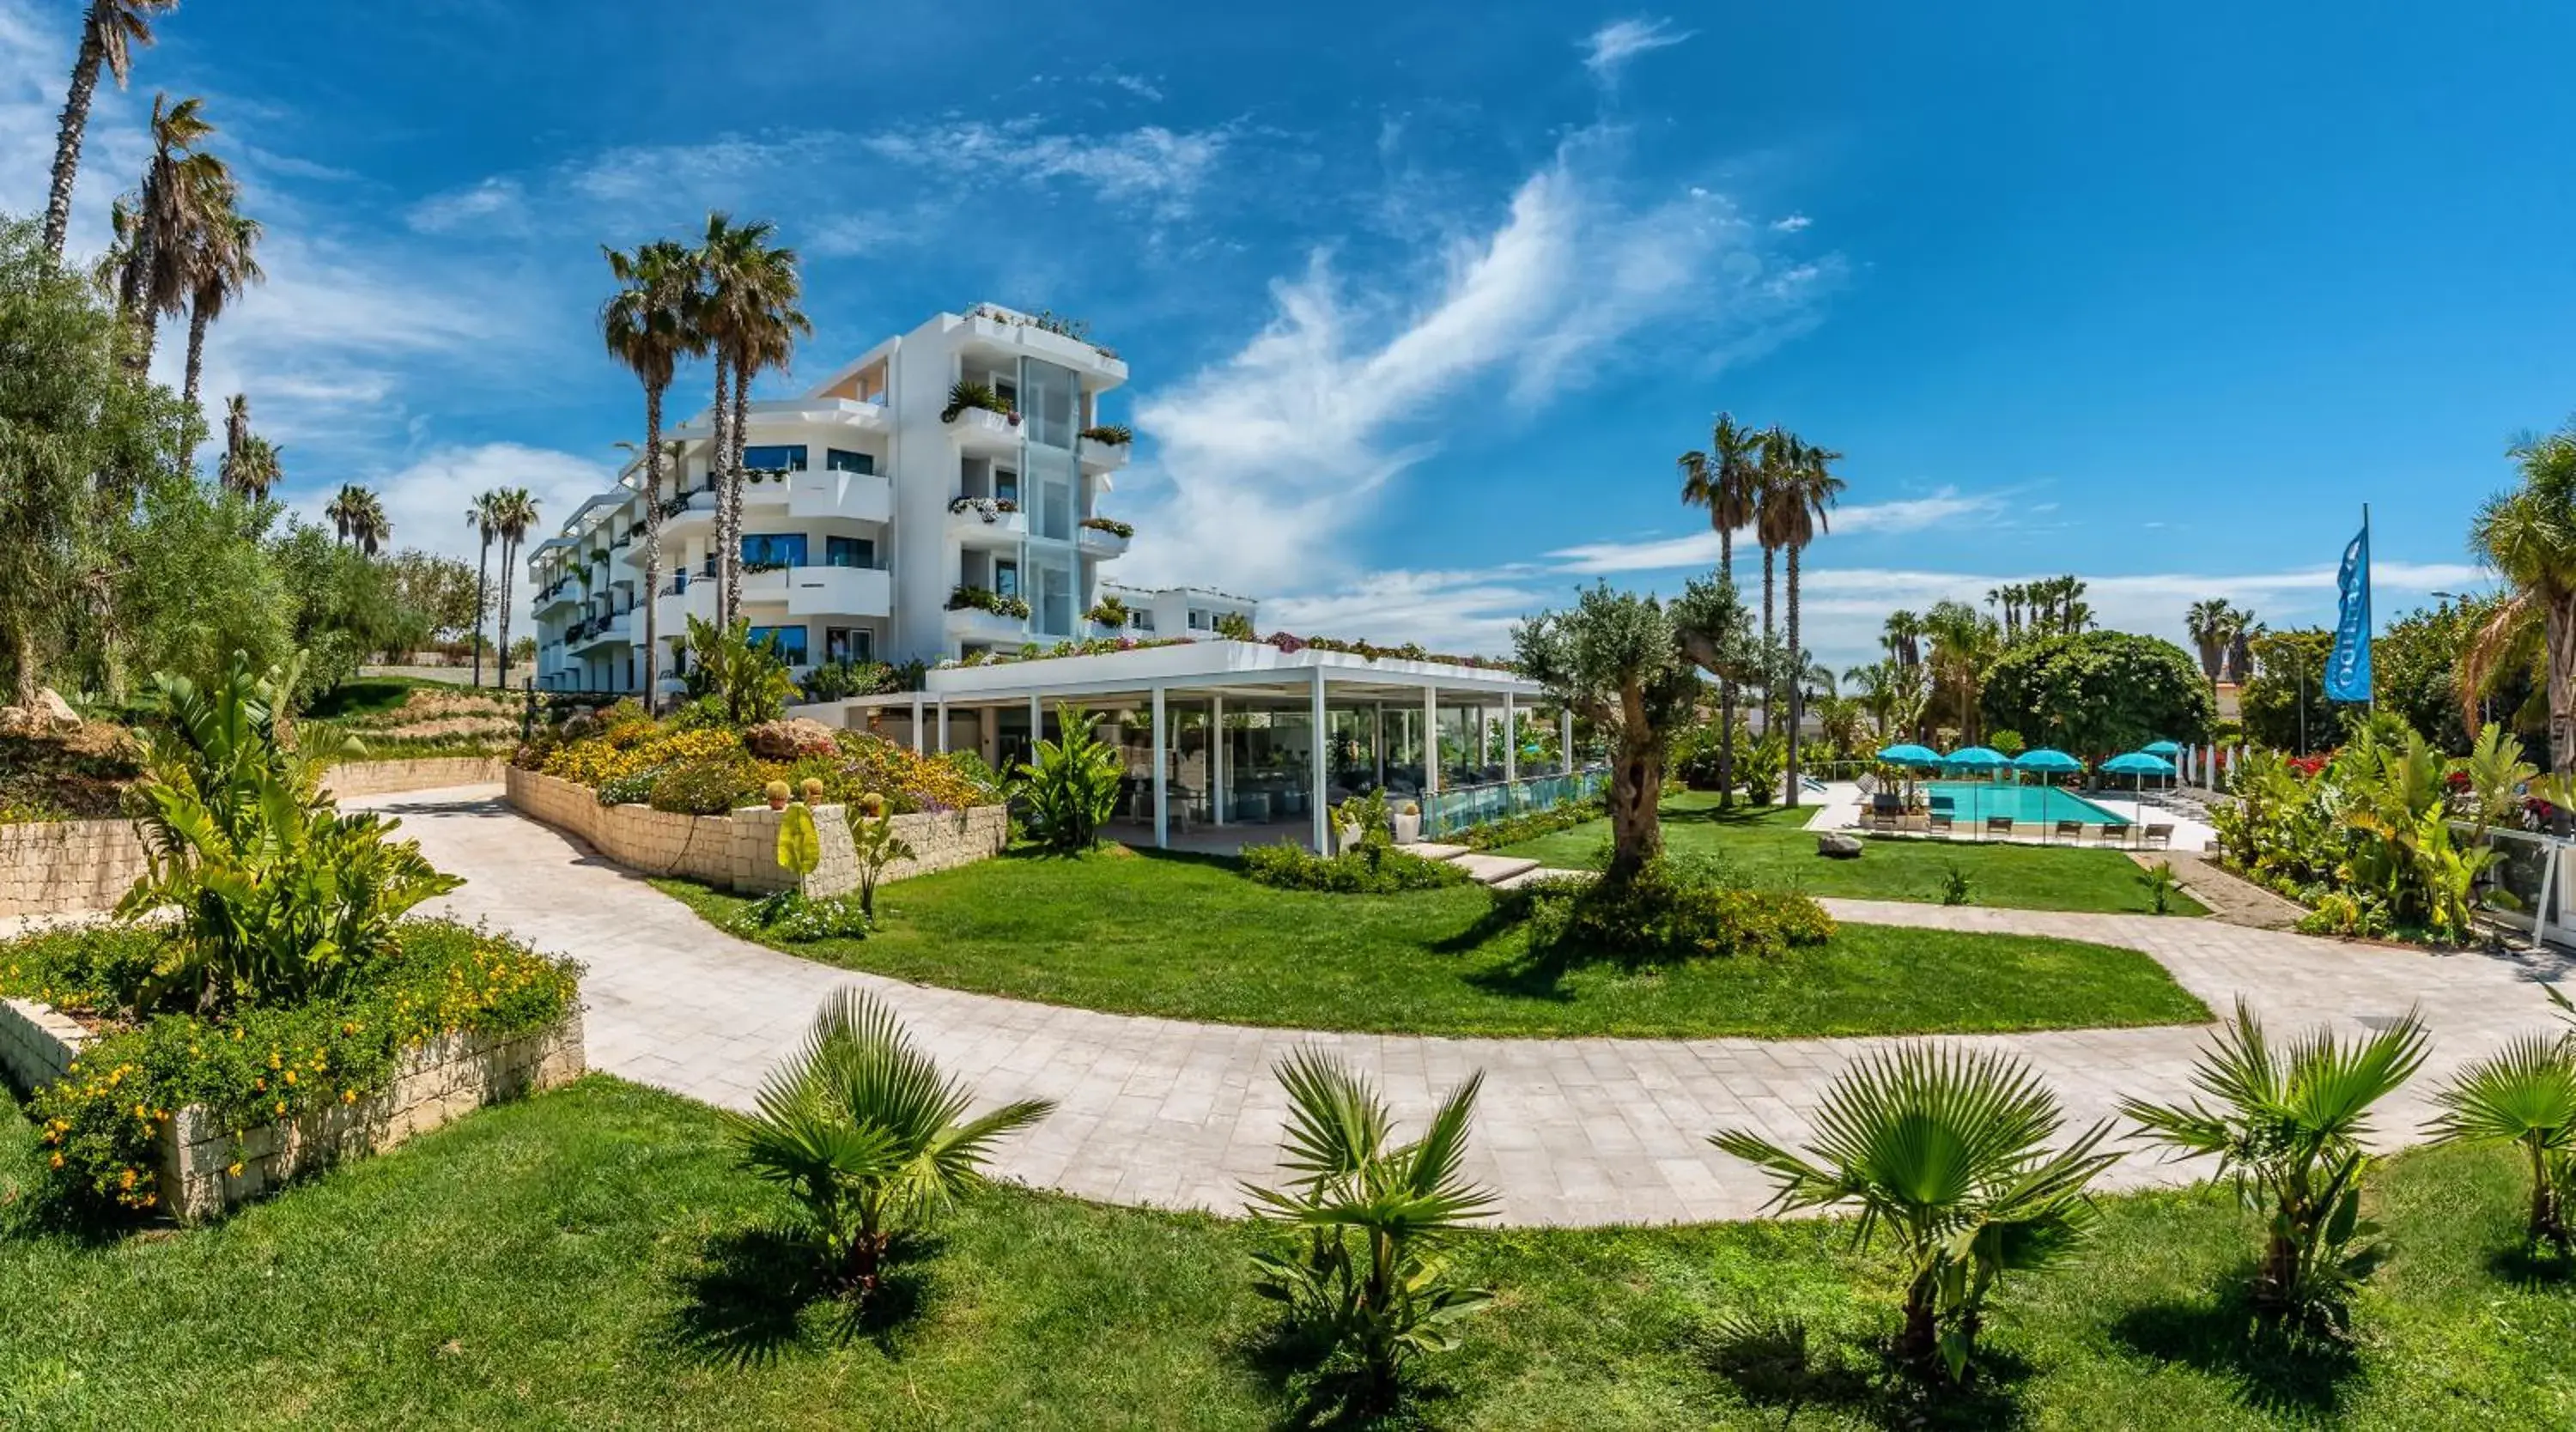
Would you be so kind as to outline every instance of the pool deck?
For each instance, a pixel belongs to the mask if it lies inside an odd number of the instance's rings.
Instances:
[[[2171,850],[2196,854],[2215,844],[2215,832],[2204,822],[2149,802],[2141,805],[2118,793],[2105,792],[2100,795],[2084,794],[2080,798],[2137,825],[2172,825]],[[1809,798],[1819,802],[1818,814],[1807,823],[1807,829],[1818,831],[1858,829],[1865,801],[1856,782],[1829,782],[1820,796],[1810,791]],[[2036,822],[2019,823],[2010,837],[1986,835],[1982,821],[1962,817],[1955,834],[1947,838],[1974,844],[1990,840],[2035,845],[2068,844],[2054,837],[2053,825]],[[1938,839],[1925,831],[1875,832],[1897,838]],[[2089,838],[2083,843],[2092,847],[2100,842]]]

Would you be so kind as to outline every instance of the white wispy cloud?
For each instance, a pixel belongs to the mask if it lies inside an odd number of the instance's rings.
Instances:
[[[1579,47],[1584,53],[1584,67],[1604,83],[1612,83],[1627,62],[1639,54],[1680,44],[1692,38],[1697,32],[1677,29],[1668,18],[1631,17],[1607,23],[1586,37]]]
[[[1772,222],[1770,227],[1773,231],[1784,233],[1797,233],[1811,226],[1812,220],[1804,214],[1792,214]]]
[[[379,493],[392,527],[392,545],[461,558],[470,563],[477,559],[477,540],[464,517],[475,494],[496,488],[526,487],[537,502],[542,521],[530,544],[553,534],[555,525],[588,497],[607,488],[616,478],[610,464],[563,452],[509,441],[436,448],[398,468],[353,474],[348,480],[362,483]],[[289,504],[306,521],[323,523],[322,511],[334,489],[318,489]]]
[[[1720,195],[1637,207],[1621,201],[1611,174],[1611,148],[1599,134],[1584,134],[1519,186],[1500,225],[1447,246],[1423,292],[1352,291],[1326,250],[1315,251],[1303,273],[1273,281],[1271,321],[1230,357],[1136,400],[1136,425],[1159,445],[1137,482],[1154,534],[1128,561],[1139,573],[1291,592],[1350,574],[1343,538],[1364,524],[1389,479],[1431,452],[1459,394],[1496,382],[1510,409],[1525,416],[1567,387],[1641,356],[1627,340],[1680,312],[1695,319],[1664,334],[1693,359],[1797,310],[1808,285],[1777,291],[1752,229]]]
[[[1895,534],[1919,531],[1965,520],[1994,517],[2007,510],[2007,493],[1962,494],[1955,487],[1944,487],[1925,497],[1838,506],[1829,516],[1831,534]],[[1722,545],[1714,529],[1634,541],[1585,543],[1551,551],[1546,555],[1566,571],[1588,574],[1709,568],[1718,561]],[[1735,534],[1739,551],[1748,544],[1749,528]]]
[[[491,177],[460,190],[431,197],[412,206],[406,217],[411,228],[420,233],[442,234],[469,229],[485,234],[525,232],[527,195],[520,181],[510,177]]]
[[[1183,213],[1216,166],[1232,137],[1229,127],[1179,132],[1155,124],[1099,136],[1051,131],[1039,117],[1001,121],[963,120],[916,128],[890,129],[863,137],[859,144],[880,157],[937,172],[955,183],[974,184],[1000,177],[1026,181],[1078,180],[1107,200],[1145,200],[1168,217]]]

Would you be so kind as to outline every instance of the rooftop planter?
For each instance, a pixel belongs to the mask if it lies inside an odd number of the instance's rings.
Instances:
[[[1126,424],[1105,424],[1082,429],[1079,435],[1084,441],[1109,446],[1125,447],[1132,443],[1133,432]]]
[[[942,422],[953,422],[963,413],[970,410],[988,411],[1004,417],[1009,424],[1016,427],[1020,420],[1019,414],[986,384],[961,380],[953,384],[941,416]]]
[[[1108,534],[1123,540],[1132,538],[1135,530],[1132,524],[1117,519],[1095,516],[1081,520],[1079,527]]]
[[[1031,615],[1030,605],[1023,597],[1002,595],[982,586],[961,584],[954,588],[946,604],[946,610],[978,610],[1004,617],[1024,620]]]

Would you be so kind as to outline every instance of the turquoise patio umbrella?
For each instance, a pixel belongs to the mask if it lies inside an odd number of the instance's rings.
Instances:
[[[2077,773],[2084,769],[2083,763],[2065,752],[2051,748],[2040,748],[2024,752],[2010,763],[2018,770],[2054,774]]]
[[[2176,772],[2174,764],[2160,756],[2140,751],[2120,755],[2102,763],[2098,770],[2108,774],[2127,774],[2140,779],[2150,775],[2169,776]]]
[[[2170,740],[2159,740],[2142,747],[2141,751],[2146,754],[2170,759],[2181,754],[2182,746]]]
[[[1943,764],[1952,770],[1989,771],[2011,764],[2010,760],[1999,752],[1983,746],[1973,746],[1953,752],[1943,759]]]
[[[1908,766],[1936,767],[1942,764],[1942,756],[1926,747],[1918,744],[1898,744],[1883,749],[1876,754],[1876,759],[1885,763]]]

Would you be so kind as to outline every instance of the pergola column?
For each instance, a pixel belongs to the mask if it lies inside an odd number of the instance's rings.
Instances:
[[[1384,790],[1386,783],[1386,749],[1385,710],[1382,702],[1373,705],[1373,751],[1375,767],[1375,783],[1380,790]]]
[[[1564,774],[1572,774],[1576,768],[1573,741],[1574,720],[1570,707],[1562,707],[1559,716],[1561,768]]]
[[[912,698],[910,711],[911,727],[911,743],[913,751],[917,754],[922,754],[925,750],[923,730],[924,716],[924,705],[922,697],[916,693]]]
[[[1028,699],[1028,707],[1030,726],[1028,763],[1035,765],[1037,758],[1036,746],[1042,735],[1042,704],[1039,696],[1032,693]]]
[[[949,752],[949,729],[950,719],[947,703],[943,700],[937,704],[936,717],[938,723],[936,744],[938,753],[944,756]]]
[[[1328,853],[1328,813],[1326,808],[1327,718],[1325,669],[1318,665],[1311,668],[1311,809],[1314,849],[1319,854]]]
[[[1150,753],[1156,848],[1168,848],[1169,819],[1166,770],[1167,731],[1166,690],[1158,683],[1151,690]]]
[[[1504,738],[1504,762],[1505,778],[1507,785],[1517,782],[1517,749],[1515,700],[1512,693],[1506,691],[1503,697],[1502,714]]]
[[[1222,827],[1226,824],[1227,784],[1226,769],[1227,753],[1224,726],[1224,709],[1222,696],[1220,692],[1211,696],[1210,765],[1210,809],[1213,826]]]
[[[1428,796],[1436,796],[1440,788],[1437,742],[1437,685],[1426,684],[1423,690],[1424,793]]]

